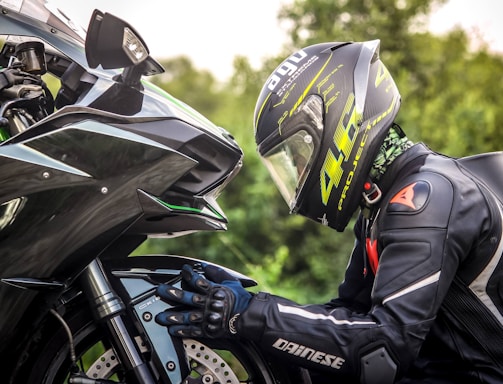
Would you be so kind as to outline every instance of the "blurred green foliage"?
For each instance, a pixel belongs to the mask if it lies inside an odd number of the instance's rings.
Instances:
[[[425,142],[433,149],[452,156],[460,156],[503,149],[503,98],[502,94],[503,56],[492,53],[482,41],[475,50],[464,30],[454,30],[443,36],[432,35],[424,28],[428,14],[443,1],[417,0],[297,0],[283,6],[278,18],[289,25],[290,40],[285,42],[283,52],[264,60],[260,69],[253,69],[246,57],[235,57],[233,76],[225,83],[218,82],[210,73],[196,70],[188,58],[180,57],[162,61],[168,72],[154,79],[158,85],[195,108],[234,135],[245,153],[243,169],[218,200],[229,218],[228,232],[200,233],[174,239],[150,239],[135,254],[173,253],[206,259],[234,268],[255,278],[259,283],[257,289],[269,291],[302,302],[321,302],[336,296],[353,243],[352,225],[340,233],[288,213],[288,209],[257,156],[253,133],[253,113],[257,96],[268,75],[289,53],[304,46],[325,41],[361,41],[379,38],[381,42],[381,57],[393,76],[402,94],[402,107],[397,120],[412,140]]]

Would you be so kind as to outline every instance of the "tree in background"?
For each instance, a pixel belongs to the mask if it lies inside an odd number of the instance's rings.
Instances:
[[[279,16],[290,28],[290,41],[285,42],[285,50],[266,60],[260,69],[253,69],[245,57],[235,57],[233,76],[224,84],[219,84],[210,73],[195,70],[187,58],[177,58],[163,62],[168,72],[156,79],[158,85],[195,108],[234,135],[244,150],[244,166],[237,178],[228,186],[219,200],[229,219],[229,231],[220,233],[200,233],[176,239],[149,241],[140,251],[144,253],[176,253],[215,261],[249,274],[260,282],[260,290],[268,290],[303,302],[324,300],[336,296],[353,242],[350,224],[344,233],[338,233],[299,216],[291,215],[256,153],[253,132],[253,113],[257,96],[268,75],[290,52],[307,45],[328,41],[361,41],[379,38],[381,42],[381,56],[395,79],[402,95],[402,107],[397,120],[412,139],[425,141],[431,148],[453,156],[460,156],[503,149],[503,101],[502,90],[503,57],[490,52],[489,47],[481,44],[477,50],[469,50],[470,42],[464,30],[455,30],[444,36],[435,36],[425,31],[424,24],[429,12],[444,1],[426,0],[297,0],[283,7]]]

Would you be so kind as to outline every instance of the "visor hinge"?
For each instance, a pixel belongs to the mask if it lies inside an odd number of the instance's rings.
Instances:
[[[364,183],[364,190],[362,194],[365,201],[368,206],[374,205],[375,204],[381,199],[382,195],[382,193],[380,189],[377,185],[369,179]]]

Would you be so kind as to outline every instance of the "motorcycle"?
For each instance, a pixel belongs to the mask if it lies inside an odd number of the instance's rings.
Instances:
[[[185,263],[200,269],[202,260],[175,255],[129,256],[150,236],[175,237],[199,231],[220,231],[226,229],[227,218],[216,202],[219,194],[238,172],[242,163],[242,150],[229,133],[209,121],[193,109],[147,81],[145,77],[160,74],[165,70],[149,53],[146,43],[130,24],[112,15],[95,9],[86,32],[45,0],[0,0],[0,75],[8,84],[0,93],[0,352],[2,382],[13,383],[303,383],[304,373],[268,358],[253,343],[242,340],[200,340],[171,337],[153,318],[169,306],[155,295],[159,283],[180,284],[180,270]],[[251,278],[227,269],[247,287],[256,284]],[[56,79],[60,88],[51,92],[45,81],[46,75]]]

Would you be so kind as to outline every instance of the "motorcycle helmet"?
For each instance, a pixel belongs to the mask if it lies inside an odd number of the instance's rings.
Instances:
[[[384,139],[398,112],[400,104],[399,92],[391,76],[379,57],[379,40],[363,42],[333,42],[317,44],[301,49],[283,61],[269,77],[259,95],[254,114],[255,137],[258,151],[280,192],[289,205],[291,213],[296,213],[340,231],[344,229],[362,201],[364,189],[372,185],[369,175],[373,162]]]

